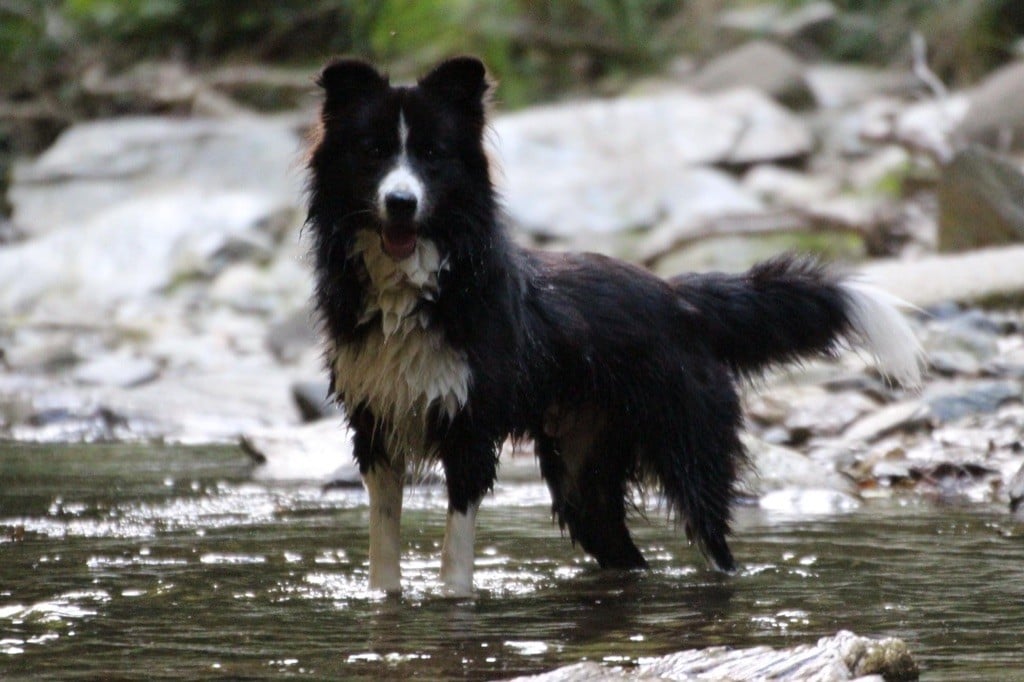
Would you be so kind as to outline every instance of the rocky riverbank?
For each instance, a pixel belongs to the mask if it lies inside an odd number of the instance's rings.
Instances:
[[[930,357],[930,378],[920,395],[893,390],[851,356],[766,380],[748,393],[751,445],[761,475],[750,478],[750,495],[761,504],[808,511],[855,505],[868,496],[911,490],[941,498],[1007,502],[1014,497],[1014,475],[1024,466],[1024,324],[1020,310],[1024,281],[1020,195],[1023,109],[1011,105],[1024,89],[1024,64],[1011,64],[967,92],[936,92],[918,72],[805,63],[775,43],[751,43],[699,67],[687,64],[616,99],[566,102],[497,116],[490,131],[499,182],[517,239],[532,245],[604,251],[668,273],[688,269],[737,269],[784,248],[810,248],[857,266],[926,311],[912,314]],[[17,163],[8,195],[14,214],[0,241],[0,436],[17,440],[239,442],[272,462],[267,475],[325,477],[347,461],[347,445],[334,408],[324,403],[319,353],[308,304],[311,287],[302,232],[303,141],[314,116],[311,108],[264,116],[236,105],[193,118],[152,116],[103,120],[71,126],[42,155]],[[987,247],[987,251],[934,256],[968,247]],[[326,414],[330,422],[301,425]]]

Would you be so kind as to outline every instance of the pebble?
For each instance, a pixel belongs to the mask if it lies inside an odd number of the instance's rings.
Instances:
[[[1020,401],[1024,392],[1020,383],[1015,381],[997,381],[993,382],[980,382],[964,386],[959,386],[951,392],[941,394],[928,399],[927,404],[931,419],[937,423],[947,423],[971,416],[992,413],[1010,401]]]

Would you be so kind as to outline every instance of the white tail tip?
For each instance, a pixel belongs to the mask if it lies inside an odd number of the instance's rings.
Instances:
[[[849,301],[849,317],[855,342],[873,355],[881,372],[887,377],[905,386],[916,387],[920,385],[925,361],[925,355],[920,343],[900,309],[913,309],[914,306],[897,297],[866,283],[855,281],[846,281],[842,285]]]

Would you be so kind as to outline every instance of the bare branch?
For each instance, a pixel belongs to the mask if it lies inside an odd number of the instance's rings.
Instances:
[[[948,90],[941,80],[928,65],[927,54],[927,44],[921,32],[914,31],[911,35],[912,70],[915,75],[929,90],[935,98],[944,100],[948,98]]]

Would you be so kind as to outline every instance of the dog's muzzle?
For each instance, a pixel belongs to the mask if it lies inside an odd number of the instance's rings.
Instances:
[[[411,255],[416,248],[417,230],[415,219],[418,207],[418,200],[413,193],[399,190],[388,193],[384,198],[384,218],[381,234],[382,244],[386,253],[395,260],[401,260]]]

